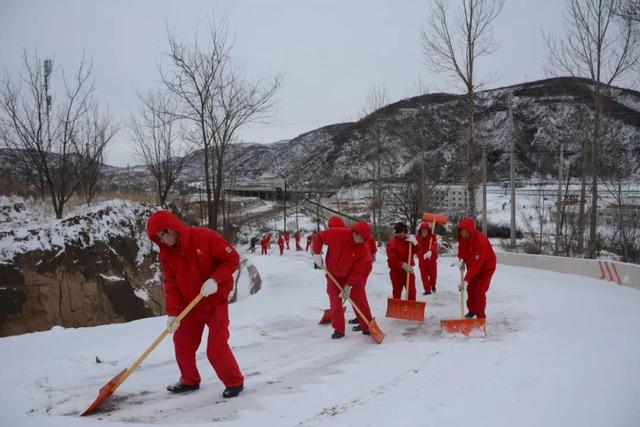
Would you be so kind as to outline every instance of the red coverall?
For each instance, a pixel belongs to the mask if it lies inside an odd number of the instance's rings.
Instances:
[[[278,244],[281,257],[283,255],[284,247],[284,239],[281,235],[278,239]]]
[[[312,239],[313,239],[312,235],[308,235],[306,239],[306,245],[305,252],[309,251],[310,247],[311,247]]]
[[[433,233],[429,224],[425,222],[420,224],[417,237],[418,244],[416,249],[418,261],[423,287],[425,292],[430,292],[435,290],[437,277],[437,267],[438,247],[436,235]],[[426,260],[424,258],[425,253],[429,251],[431,249],[432,254],[430,259]],[[427,236],[423,238],[422,231],[423,229],[427,230]]]
[[[268,237],[264,237],[260,242],[261,246],[261,254],[266,255],[268,254],[267,250],[269,245],[269,239]]]
[[[467,305],[469,312],[474,314],[479,318],[486,318],[485,307],[486,309],[486,294],[489,288],[491,280],[496,268],[496,257],[491,245],[487,237],[475,228],[475,222],[470,218],[463,218],[458,225],[458,240],[459,244],[458,253],[458,257],[464,260],[467,270],[464,280],[469,284],[467,290],[468,294]],[[464,239],[460,234],[461,229],[466,230],[472,236],[468,239]]]
[[[416,248],[411,244],[413,247],[411,260],[408,259],[410,243],[395,236],[386,244],[387,260],[390,271],[390,276],[392,284],[392,294],[394,299],[401,299],[403,290],[405,286],[407,274],[401,267],[403,263],[409,262],[410,266],[415,266],[414,257]],[[408,299],[412,301],[416,301],[415,273],[410,273]]]
[[[230,243],[215,231],[207,228],[185,226],[178,218],[168,211],[159,211],[151,216],[147,223],[147,231],[149,236],[160,248],[159,258],[163,271],[166,313],[171,316],[176,316],[199,294],[202,284],[211,277],[218,283],[218,289],[216,293],[202,299],[182,321],[173,335],[175,354],[180,372],[180,382],[188,385],[199,384],[201,380],[196,364],[196,352],[201,342],[204,326],[208,326],[207,357],[218,377],[226,387],[236,387],[242,384],[244,379],[237,362],[228,343],[229,333],[228,296],[234,286],[233,273],[239,268],[239,255]],[[164,244],[156,237],[156,233],[167,229],[175,230],[179,235],[178,243],[171,247]]]
[[[325,263],[327,269],[343,288],[346,283],[352,286],[350,297],[368,319],[363,319],[357,314],[363,332],[368,332],[368,324],[372,318],[365,291],[365,282],[367,273],[371,268],[371,256],[367,245],[363,243],[359,244],[354,242],[351,229],[339,227],[327,229],[316,234],[313,242],[312,253],[320,254],[324,245],[328,247]],[[345,321],[340,291],[327,275],[327,293],[329,297],[332,327],[336,332],[345,333]]]
[[[285,243],[286,245],[286,249],[289,250],[290,240],[290,233],[287,231],[285,231],[284,236]]]
[[[296,247],[296,251],[298,251],[302,250],[302,247],[300,243],[301,237],[300,231],[296,231],[294,235],[295,239]]]

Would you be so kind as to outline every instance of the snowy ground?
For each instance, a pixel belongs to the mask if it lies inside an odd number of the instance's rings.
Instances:
[[[0,426],[127,426],[151,424],[174,425],[287,426],[395,426],[418,425],[445,426],[637,426],[640,418],[640,292],[599,280],[499,265],[489,294],[487,338],[441,337],[438,320],[458,316],[457,272],[449,265],[452,259],[441,259],[438,293],[429,297],[425,322],[402,321],[383,317],[390,288],[384,254],[378,258],[368,288],[371,305],[386,338],[380,346],[367,337],[349,330],[344,340],[330,340],[331,327],[316,324],[327,304],[323,277],[304,252],[286,251],[282,258],[273,252],[270,256],[248,255],[262,275],[263,289],[257,294],[231,306],[232,344],[246,379],[246,390],[238,399],[221,399],[222,385],[215,377],[203,353],[198,353],[203,382],[199,391],[186,395],[170,395],[164,387],[178,378],[171,340],[167,338],[92,417],[81,418],[76,415],[92,402],[101,386],[136,359],[164,328],[165,317],[90,328],[54,330],[0,339],[0,379]]]

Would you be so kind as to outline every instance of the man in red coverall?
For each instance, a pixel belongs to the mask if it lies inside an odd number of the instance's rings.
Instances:
[[[423,295],[428,295],[436,292],[437,266],[438,249],[437,238],[435,234],[428,223],[422,222],[419,227],[417,238],[418,244],[416,248],[420,273],[424,290]]]
[[[264,235],[262,239],[260,240],[261,248],[261,253],[262,255],[266,255],[268,254],[269,238],[267,235]]]
[[[286,249],[289,250],[290,248],[290,232],[285,230],[284,234],[284,238],[286,246]]]
[[[305,252],[309,251],[313,238],[313,237],[310,233],[306,238],[306,245]]]
[[[394,225],[394,237],[386,244],[387,260],[390,271],[390,276],[392,284],[392,294],[394,299],[401,299],[403,290],[405,286],[407,274],[409,274],[409,282],[408,299],[412,301],[416,301],[415,275],[414,273],[415,237],[408,234],[408,228],[406,224],[399,222]],[[409,250],[410,244],[412,253],[411,259],[409,259]]]
[[[365,243],[368,247],[371,255],[371,260],[372,258],[371,264],[366,273],[364,281],[365,293],[366,291],[366,284],[373,267],[373,264],[375,261],[377,250],[377,245],[373,235],[370,235]],[[349,320],[348,323],[357,325],[352,328],[353,331],[358,331],[362,330],[362,327],[357,316],[354,318]]]
[[[365,243],[370,234],[370,227],[368,223],[361,221],[354,224],[350,229],[345,227],[336,227],[327,229],[316,234],[313,244],[313,254],[314,262],[321,268],[325,267],[321,252],[324,245],[328,247],[326,259],[326,268],[338,282],[343,289],[342,293],[327,275],[327,293],[330,301],[331,321],[334,331],[331,338],[336,340],[345,336],[345,320],[342,305],[349,296],[367,318],[362,320],[358,314],[363,334],[369,335],[368,323],[372,318],[364,287],[366,273],[371,264],[371,256],[368,247]]]
[[[278,238],[278,245],[281,257],[283,254],[284,248],[285,242],[284,244],[284,239],[281,233]]]
[[[208,326],[207,357],[218,377],[226,387],[223,393],[223,398],[236,397],[243,389],[244,378],[228,343],[229,335],[228,296],[234,286],[233,273],[239,268],[239,255],[230,243],[216,232],[207,228],[189,227],[168,211],[159,211],[152,215],[147,222],[148,237],[160,247],[159,259],[163,272],[166,311],[168,315],[167,328],[173,335],[175,354],[180,372],[180,378],[178,382],[167,387],[171,393],[180,393],[198,389],[201,379],[196,364],[196,352],[201,342],[204,326]],[[177,316],[200,292],[204,297],[181,322],[177,322]]]
[[[459,246],[458,251],[459,265],[462,270],[464,264],[466,264],[467,269],[462,286],[466,287],[468,294],[467,305],[469,312],[464,316],[468,318],[486,318],[485,307],[486,309],[486,294],[489,288],[491,280],[496,268],[496,257],[491,245],[486,236],[476,229],[474,220],[470,218],[463,218],[458,225],[458,240]]]
[[[299,230],[297,231],[296,231],[294,235],[296,246],[296,251],[301,251],[302,249],[301,243],[300,242],[301,238],[301,234]]]

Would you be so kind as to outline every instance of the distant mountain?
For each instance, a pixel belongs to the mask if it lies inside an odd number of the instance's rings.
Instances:
[[[401,181],[420,164],[419,160],[424,159],[427,173],[434,179],[443,182],[463,182],[466,168],[465,162],[464,133],[466,129],[465,96],[436,93],[409,98],[386,106],[356,122],[333,124],[300,135],[290,140],[267,144],[245,143],[234,144],[229,148],[227,161],[239,181],[251,181],[269,176],[307,183],[319,182],[336,187],[351,185],[369,180],[372,159],[371,140],[380,140],[383,152],[383,174],[388,181]],[[591,115],[592,103],[588,80],[573,78],[555,78],[478,92],[475,122],[476,155],[479,160],[481,145],[486,145],[488,156],[488,180],[495,181],[507,178],[509,170],[509,126],[508,109],[511,101],[516,136],[517,175],[521,178],[549,178],[556,175],[559,146],[564,143],[567,163],[574,175],[580,174],[582,142],[588,139],[592,121]],[[615,87],[605,105],[606,124],[615,131],[614,141],[622,147],[625,159],[630,161],[637,173],[640,162],[640,92]],[[143,167],[121,168],[107,167],[105,171],[107,187],[148,185],[150,177]],[[183,182],[202,181],[202,152],[198,152],[189,162]],[[608,154],[609,150],[605,145],[601,156],[603,169],[615,167],[620,154]]]

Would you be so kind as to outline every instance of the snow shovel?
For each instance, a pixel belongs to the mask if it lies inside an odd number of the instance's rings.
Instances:
[[[412,273],[407,272],[406,280],[407,300],[400,299],[388,298],[388,302],[386,316],[387,317],[409,320],[424,321],[424,313],[426,306],[426,302],[409,300],[409,294],[410,274]],[[407,263],[410,265],[412,256],[412,243],[409,246],[409,254]]]
[[[374,317],[370,320],[365,316],[359,308],[349,296],[348,299],[355,311],[359,314],[361,318],[366,320],[369,329],[370,335],[375,342],[381,344],[385,336],[383,332],[377,324]],[[339,290],[340,292],[344,291],[342,287],[329,271],[324,266],[323,268],[325,272],[333,282]]]
[[[167,327],[133,364],[120,372],[99,390],[97,398],[79,415],[83,416],[88,415],[94,411],[99,406],[110,396],[114,393],[114,392],[142,362],[159,344],[169,333],[169,329]],[[180,322],[204,296],[202,294],[198,294],[191,302],[178,316],[173,322]]]
[[[324,312],[322,317],[319,322],[319,324],[327,324],[331,322],[331,314],[330,309],[324,309]],[[343,306],[343,312],[346,312],[346,308],[347,307]]]
[[[460,301],[461,319],[441,320],[441,328],[443,334],[461,334],[468,336],[475,331],[482,331],[483,335],[486,336],[486,319],[468,319],[464,317],[464,298],[465,290],[463,285],[464,281],[464,276],[463,269],[460,269],[460,283],[461,291],[460,293],[461,297]]]

